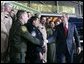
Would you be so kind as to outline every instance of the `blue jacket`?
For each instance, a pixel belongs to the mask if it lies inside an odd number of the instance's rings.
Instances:
[[[75,25],[70,23],[68,23],[68,32],[66,37],[65,38],[64,32],[63,23],[59,24],[61,25],[56,26],[56,29],[53,36],[55,37],[48,38],[49,42],[49,43],[53,41],[55,41],[56,45],[56,51],[60,53],[65,51],[66,49],[67,48],[70,55],[73,54],[75,48],[73,47],[75,47],[74,44],[75,42],[76,44],[76,46],[79,47],[80,46],[79,39],[78,32]],[[74,42],[73,38],[74,36],[75,40]]]

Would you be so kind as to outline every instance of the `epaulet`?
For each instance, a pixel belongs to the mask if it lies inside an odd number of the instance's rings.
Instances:
[[[24,32],[27,32],[28,31],[26,26],[21,26],[21,30]]]

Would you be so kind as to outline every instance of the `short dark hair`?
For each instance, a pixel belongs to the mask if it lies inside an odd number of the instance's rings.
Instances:
[[[20,19],[21,15],[25,12],[27,11],[24,10],[18,10],[17,14],[16,15],[17,19]]]
[[[43,20],[41,19],[45,17],[47,19],[45,16],[41,16],[40,19],[41,20]]]
[[[28,11],[27,13],[32,13]]]
[[[37,16],[33,16],[27,21],[30,22],[32,25],[32,22],[38,18]]]

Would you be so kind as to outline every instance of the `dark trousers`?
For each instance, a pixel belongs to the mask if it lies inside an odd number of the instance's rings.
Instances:
[[[73,53],[72,55],[70,54],[69,54],[68,50],[64,50],[66,51],[60,51],[62,52],[58,51],[56,53],[56,59],[57,63],[72,63],[73,61]]]
[[[26,54],[26,63],[43,63],[41,59],[40,60],[39,52],[33,51],[35,52],[29,51],[27,51]]]
[[[12,55],[10,57],[10,63],[25,63],[25,55],[26,57],[25,52],[21,52],[23,53],[12,53]]]

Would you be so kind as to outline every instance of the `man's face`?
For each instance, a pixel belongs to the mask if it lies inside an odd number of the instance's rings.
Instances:
[[[43,17],[41,21],[42,24],[45,24],[46,22],[46,17]]]
[[[54,22],[50,22],[52,23],[50,24],[53,29],[55,26]]]
[[[38,17],[35,21],[34,19],[34,24],[37,28],[38,27],[40,23],[38,22],[40,21]]]
[[[27,12],[25,12],[22,14],[22,18],[24,21],[24,23],[27,23],[28,19],[28,15]]]
[[[63,14],[62,19],[63,17],[63,22],[66,22],[64,23],[68,22],[68,18],[69,20],[68,15]]]

